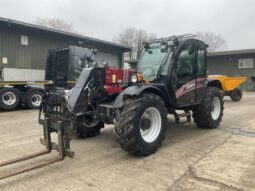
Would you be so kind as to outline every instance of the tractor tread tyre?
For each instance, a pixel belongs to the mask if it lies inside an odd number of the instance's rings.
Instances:
[[[167,112],[165,107],[165,103],[163,101],[158,95],[154,94],[143,94],[139,97],[125,98],[123,108],[119,109],[118,114],[117,112],[115,131],[116,136],[121,148],[126,151],[134,155],[141,156],[147,156],[156,152],[156,151],[160,146],[165,137],[165,130],[168,124],[167,116]],[[153,142],[147,142],[142,138],[140,130],[141,118],[145,110],[152,107],[155,108],[159,112],[161,119],[161,127],[157,136]]]
[[[204,128],[213,129],[218,127],[221,121],[223,116],[224,104],[223,99],[220,92],[218,88],[212,87],[207,87],[205,90],[204,96],[202,101],[201,104],[200,104],[193,109],[193,117],[194,121],[197,125],[200,128]],[[219,98],[220,102],[220,113],[217,119],[215,121],[212,117],[211,110],[212,105],[212,101],[215,96],[216,96]]]
[[[14,88],[4,88],[0,89],[0,108],[6,110],[10,110],[16,108],[20,102],[20,93],[18,89]],[[16,101],[11,105],[6,105],[3,101],[3,97],[6,92],[10,92],[14,94],[16,97]]]
[[[42,98],[43,96],[43,92],[39,90],[34,90],[30,92],[27,97],[26,102],[26,106],[30,109],[39,109],[40,107],[41,106],[36,106],[32,104],[32,97],[37,94],[39,94]]]
[[[93,137],[99,135],[102,128],[104,128],[104,123],[100,122],[95,126],[93,127],[85,127],[87,126],[83,124],[82,126],[82,124],[78,126],[78,137],[81,138],[86,138]]]
[[[242,98],[242,91],[238,88],[235,89],[230,92],[230,97],[233,102],[237,102],[241,100]]]

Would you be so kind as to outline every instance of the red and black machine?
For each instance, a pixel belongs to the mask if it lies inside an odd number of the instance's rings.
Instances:
[[[46,68],[45,80],[50,80],[54,83],[45,85],[46,94],[43,98],[39,115],[39,123],[43,125],[44,136],[41,140],[42,144],[46,146],[46,152],[20,158],[0,165],[3,166],[27,159],[56,150],[59,154],[58,160],[62,160],[65,156],[74,157],[74,152],[70,150],[70,141],[75,134],[81,137],[90,137],[98,134],[105,124],[115,124],[114,132],[121,148],[132,154],[140,156],[147,156],[156,152],[164,139],[168,122],[167,115],[172,113],[177,121],[184,115],[190,122],[192,110],[194,121],[199,128],[217,128],[222,120],[223,112],[223,99],[218,87],[219,82],[215,79],[207,79],[206,44],[190,35],[181,35],[156,40],[145,44],[137,66],[137,71],[130,69],[120,69],[106,66],[102,67],[96,66],[95,51],[84,48],[72,46],[64,49],[57,49],[49,51]],[[58,133],[58,143],[52,143],[51,138],[51,133]],[[176,110],[182,110],[186,113],[178,115]]]

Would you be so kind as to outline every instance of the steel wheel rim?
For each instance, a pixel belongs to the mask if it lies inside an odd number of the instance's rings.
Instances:
[[[15,103],[17,99],[16,95],[12,92],[5,92],[2,96],[2,102],[6,105],[10,106],[14,104]]]
[[[39,94],[35,94],[31,97],[31,101],[32,105],[37,107],[40,106],[42,100],[42,96]]]
[[[220,99],[218,97],[214,97],[212,101],[212,106],[211,115],[213,119],[213,120],[217,120],[219,118],[221,110],[221,106]]]
[[[151,142],[155,141],[158,137],[160,133],[161,129],[162,121],[160,113],[156,108],[152,107],[150,107],[145,110],[141,118],[140,125],[140,130],[141,136],[145,142],[151,143]],[[146,127],[145,128],[141,121],[145,119],[146,118],[150,120],[150,124]]]

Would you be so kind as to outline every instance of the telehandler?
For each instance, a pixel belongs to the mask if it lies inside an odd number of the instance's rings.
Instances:
[[[87,48],[73,47],[49,51],[46,69],[46,80],[52,80],[53,84],[45,85],[46,94],[43,99],[39,115],[39,123],[43,125],[44,135],[40,142],[46,146],[46,151],[23,157],[16,160],[8,161],[0,166],[11,164],[22,160],[26,160],[56,150],[60,153],[57,161],[62,160],[65,156],[73,158],[75,153],[70,149],[70,141],[75,134],[81,137],[90,137],[98,134],[105,124],[115,124],[114,131],[120,147],[129,153],[140,156],[147,156],[156,152],[163,140],[168,123],[167,114],[173,114],[178,121],[182,117],[191,118],[191,112],[197,127],[213,129],[218,127],[222,119],[223,113],[223,99],[219,89],[217,80],[207,80],[206,44],[190,35],[184,35],[158,39],[145,44],[136,71],[129,69],[121,69],[110,67],[105,63],[105,67],[97,67],[94,53]],[[67,76],[71,73],[79,77],[75,85],[69,90]],[[51,133],[58,133],[58,144],[51,142]],[[185,110],[184,114],[177,114],[176,110]],[[27,171],[37,167],[34,167],[26,170]]]

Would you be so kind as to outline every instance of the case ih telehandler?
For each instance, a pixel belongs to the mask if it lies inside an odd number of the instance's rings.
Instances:
[[[43,98],[42,107],[40,111],[39,123],[43,125],[44,133],[41,143],[46,145],[47,151],[41,154],[50,153],[53,149],[59,152],[59,161],[66,156],[73,158],[74,154],[70,149],[70,139],[76,134],[81,137],[90,137],[98,134],[105,124],[115,124],[114,132],[121,147],[126,151],[135,155],[144,156],[152,154],[161,146],[168,123],[167,114],[173,114],[178,121],[181,115],[190,118],[190,110],[193,114],[194,122],[201,128],[218,128],[223,115],[223,101],[222,96],[217,86],[220,83],[216,80],[207,79],[206,50],[205,43],[186,34],[185,36],[176,36],[155,40],[145,45],[137,67],[137,71],[130,69],[119,69],[106,66],[102,68],[96,66],[94,54],[89,49],[74,47],[50,51],[48,58],[46,70],[46,80],[52,80],[54,84],[45,86],[47,93]],[[67,80],[70,75],[79,77],[74,87],[69,90]],[[58,132],[58,144],[51,142],[51,132]],[[18,161],[29,159],[40,154],[20,158]],[[185,110],[184,114],[178,115],[175,110]]]

